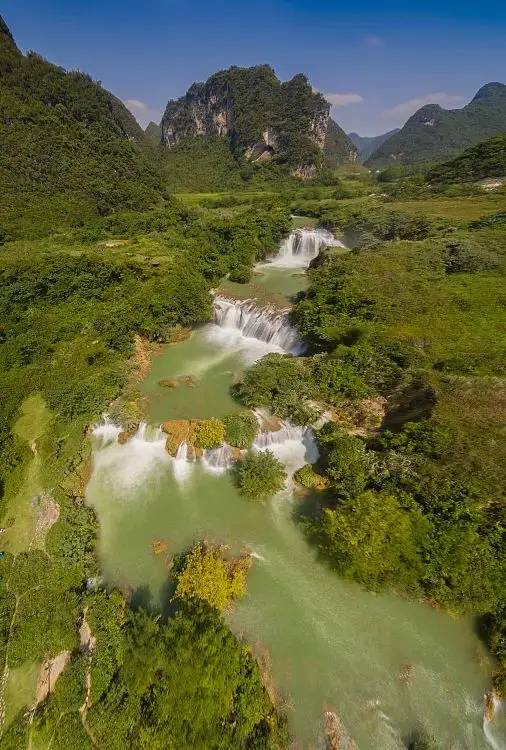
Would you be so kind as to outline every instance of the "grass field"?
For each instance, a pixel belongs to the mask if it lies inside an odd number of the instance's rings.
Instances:
[[[500,211],[506,211],[506,192],[477,196],[451,198],[437,197],[424,200],[402,201],[388,203],[389,208],[403,212],[452,219],[472,220],[477,219],[487,214],[491,214]]]

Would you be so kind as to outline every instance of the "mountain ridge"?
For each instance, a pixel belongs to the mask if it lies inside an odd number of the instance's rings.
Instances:
[[[490,82],[481,87],[469,103],[459,109],[446,110],[437,104],[427,104],[415,112],[400,130],[381,145],[366,161],[366,165],[372,167],[380,167],[395,163],[407,165],[421,163],[427,163],[452,159],[466,149],[506,131],[506,85],[498,82]]]

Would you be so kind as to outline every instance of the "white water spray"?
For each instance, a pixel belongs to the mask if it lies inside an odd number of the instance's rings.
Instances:
[[[281,244],[278,253],[269,260],[270,265],[278,267],[293,268],[307,268],[311,262],[316,258],[322,248],[331,246],[344,247],[343,243],[336,239],[332,233],[324,229],[321,228],[317,229],[297,229],[291,232],[287,238]]]
[[[93,435],[98,436],[101,441],[99,450],[94,452],[94,461],[96,470],[106,472],[113,484],[124,492],[135,489],[153,475],[159,469],[167,465],[170,459],[165,449],[165,436],[161,428],[153,428],[144,423],[140,424],[136,432],[128,441],[121,445],[116,440],[122,428],[116,429],[114,437],[112,429],[108,425],[105,429],[103,423],[94,428]]]
[[[183,483],[188,479],[192,468],[192,463],[188,457],[188,443],[182,441],[177,450],[176,455],[173,460],[173,469],[175,478],[178,482]]]

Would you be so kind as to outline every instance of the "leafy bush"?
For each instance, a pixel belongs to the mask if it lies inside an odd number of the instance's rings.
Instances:
[[[333,423],[329,422],[317,433],[317,439],[322,451],[325,471],[332,485],[341,496],[351,496],[363,491],[367,478],[367,467],[365,445],[364,441],[357,437],[348,435]]]
[[[252,452],[235,464],[235,478],[240,494],[255,499],[263,499],[278,492],[283,488],[286,477],[286,472],[282,464],[269,450],[256,453]]]
[[[230,281],[237,283],[243,284],[247,284],[251,279],[251,267],[245,266],[239,266],[231,270],[229,276]]]
[[[206,602],[212,607],[220,611],[224,610],[232,601],[244,595],[246,588],[246,578],[249,567],[249,557],[233,561],[225,559],[222,548],[211,546],[206,547],[202,544],[198,544],[185,556],[181,569],[177,575],[177,585],[175,595],[178,599],[198,599]]]
[[[481,271],[494,270],[500,266],[500,259],[498,255],[488,250],[480,245],[469,240],[462,240],[455,242],[447,243],[443,255],[446,274],[465,273],[475,273]]]
[[[328,485],[328,481],[326,477],[316,472],[315,471],[311,464],[306,464],[295,472],[294,479],[303,486],[309,489],[316,489],[314,490],[325,489]]]
[[[200,448],[205,449],[211,449],[219,447],[224,443],[226,431],[224,423],[220,420],[213,418],[203,421],[195,428],[195,445]]]
[[[238,448],[245,449],[250,448],[254,441],[259,429],[258,421],[254,415],[248,411],[241,411],[226,416],[223,420],[226,432],[226,442],[231,445]]]

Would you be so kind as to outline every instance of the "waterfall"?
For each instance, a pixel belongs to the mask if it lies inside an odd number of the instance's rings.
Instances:
[[[231,467],[233,454],[231,447],[225,443],[221,446],[214,449],[206,449],[203,451],[202,462],[205,468],[210,472],[219,474],[223,473]]]
[[[269,260],[270,265],[281,267],[307,268],[312,260],[316,258],[323,247],[333,246],[344,247],[343,243],[336,239],[331,232],[321,228],[316,229],[297,229],[291,232],[288,237],[283,240],[280,246],[278,253]]]
[[[270,450],[284,465],[292,473],[307,463],[315,463],[319,457],[319,453],[313,431],[311,427],[296,426],[287,421],[282,423],[281,429],[274,431],[263,431],[259,433],[252,447],[256,451]]]
[[[92,434],[99,442],[101,448],[111,443],[116,442],[119,435],[122,431],[123,427],[114,423],[107,414],[104,414],[101,422],[92,426]]]
[[[187,479],[191,471],[191,463],[188,457],[188,444],[184,441],[180,443],[180,444],[177,450],[175,458],[173,460],[173,467],[174,475],[177,481],[182,483]]]
[[[141,423],[136,432],[127,442],[122,445],[117,442],[117,437],[121,429],[116,430],[114,439],[112,429],[108,426],[104,428],[103,423],[94,428],[93,433],[101,438],[99,449],[94,452],[94,464],[96,470],[106,472],[111,482],[123,492],[127,493],[147,481],[169,462],[170,458],[165,449],[166,437],[161,429]]]
[[[215,324],[227,335],[232,337],[223,342],[233,346],[238,334],[242,339],[247,339],[262,343],[265,351],[274,351],[298,354],[302,352],[303,348],[297,336],[295,329],[291,327],[287,311],[280,312],[267,308],[260,308],[251,300],[237,300],[216,296],[214,302],[214,316]]]

